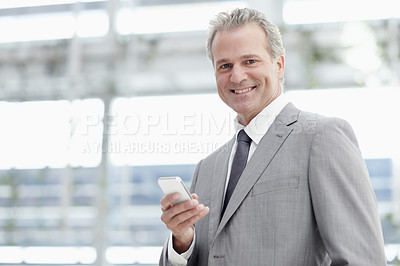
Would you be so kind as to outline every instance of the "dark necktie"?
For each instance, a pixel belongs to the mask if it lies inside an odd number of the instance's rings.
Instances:
[[[223,214],[239,179],[246,165],[248,157],[249,149],[252,140],[245,132],[242,128],[239,132],[237,136],[237,148],[232,164],[229,182],[226,192],[222,213]]]

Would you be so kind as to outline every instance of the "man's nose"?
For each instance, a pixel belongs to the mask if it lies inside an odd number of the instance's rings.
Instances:
[[[247,74],[245,70],[240,66],[233,66],[230,79],[231,82],[234,83],[238,84],[242,82],[242,81],[247,79]]]

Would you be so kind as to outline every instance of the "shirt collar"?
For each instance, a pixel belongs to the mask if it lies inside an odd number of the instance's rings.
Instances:
[[[274,121],[276,117],[289,102],[287,96],[283,93],[279,96],[262,110],[261,112],[254,117],[246,127],[239,123],[237,117],[235,118],[234,123],[236,131],[236,135],[241,129],[244,129],[247,134],[257,146],[261,139],[265,135],[270,126]]]

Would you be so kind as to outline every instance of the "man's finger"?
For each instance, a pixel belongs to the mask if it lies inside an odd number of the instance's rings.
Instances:
[[[204,207],[198,214],[191,217],[178,225],[177,226],[175,229],[176,230],[183,230],[188,227],[192,227],[194,224],[207,215],[208,215],[209,211],[210,211],[209,207]]]
[[[164,196],[160,201],[161,209],[163,212],[167,211],[172,205],[175,202],[180,198],[180,195],[177,191],[176,193],[172,193]]]
[[[191,218],[197,216],[204,210],[205,206],[202,204],[200,204],[196,206],[195,207],[188,210],[180,213],[173,217],[171,219],[168,225],[171,229],[172,229],[179,226],[181,224],[188,220],[193,219]]]

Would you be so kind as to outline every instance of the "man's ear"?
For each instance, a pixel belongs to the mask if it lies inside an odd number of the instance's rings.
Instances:
[[[276,65],[277,69],[278,79],[281,79],[283,77],[284,73],[284,67],[285,59],[283,55],[281,55],[277,57],[276,61]]]

